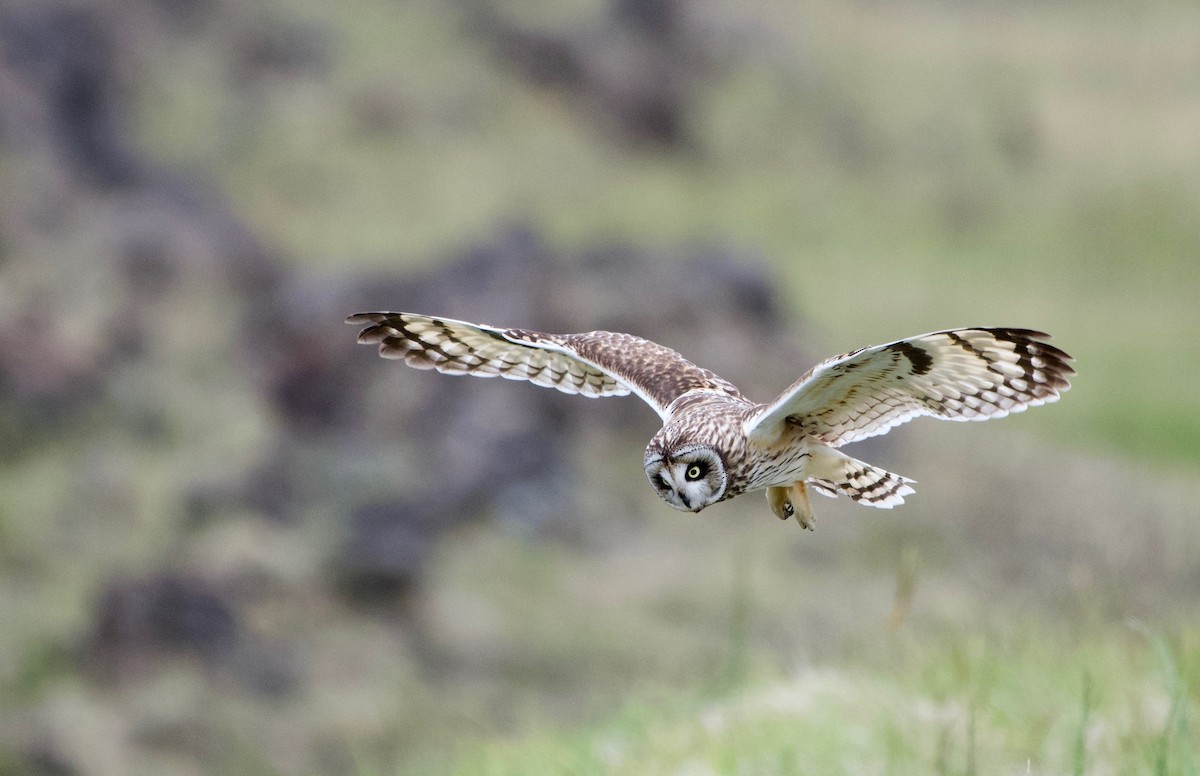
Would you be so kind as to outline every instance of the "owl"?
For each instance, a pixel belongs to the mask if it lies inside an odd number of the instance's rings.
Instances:
[[[351,315],[346,323],[364,325],[357,342],[376,345],[384,358],[401,359],[414,368],[525,381],[588,397],[636,395],[656,410],[664,423],[645,448],[644,471],[656,492],[669,506],[692,513],[747,492],[765,490],[770,509],[780,520],[795,516],[802,528],[814,527],[809,490],[832,497],[842,494],[863,505],[891,509],[913,493],[912,480],[856,459],[838,450],[845,444],[885,433],[895,426],[921,415],[957,421],[992,419],[1054,401],[1069,387],[1070,355],[1048,343],[1046,333],[1019,328],[967,328],[939,331],[846,353],[817,364],[773,400],[764,404],[751,401],[733,384],[662,345],[629,334],[604,331],[559,335],[400,312],[368,312]]]

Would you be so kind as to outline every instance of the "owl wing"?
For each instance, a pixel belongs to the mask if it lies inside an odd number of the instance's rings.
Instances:
[[[971,328],[936,332],[883,345],[861,349],[820,362],[779,397],[748,418],[743,429],[750,437],[772,439],[785,423],[797,424],[825,444],[834,447],[887,432],[893,427],[922,414],[955,421],[992,419],[1056,400],[1070,385],[1067,377],[1075,373],[1068,354],[1044,341],[1050,336],[1033,330],[1001,328]]]
[[[601,331],[578,334],[560,335],[500,327],[401,312],[368,312],[351,315],[345,322],[366,325],[358,335],[359,344],[378,344],[381,357],[404,360],[409,366],[452,374],[467,374],[527,381],[567,393],[591,397],[620,396],[633,393],[650,405],[666,421],[672,401],[691,390],[712,390],[740,397],[737,388],[708,370],[700,368],[669,348],[628,334]]]

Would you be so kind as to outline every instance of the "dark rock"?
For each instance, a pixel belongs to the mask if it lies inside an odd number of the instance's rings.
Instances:
[[[451,504],[419,503],[407,498],[388,502],[365,504],[354,510],[349,519],[349,535],[342,551],[335,560],[334,571],[340,588],[346,596],[357,603],[371,605],[407,603],[417,587],[427,559],[439,534],[444,530],[441,517],[460,505]]]
[[[147,577],[117,582],[104,592],[97,608],[97,617],[88,646],[90,654],[102,664],[119,672],[136,668],[148,658],[161,653],[181,653],[195,655],[206,661],[217,661],[231,654],[241,635],[241,627],[228,595],[209,582],[197,577],[171,573],[161,573]]]
[[[488,3],[476,4],[468,21],[470,31],[489,45],[498,60],[539,86],[560,90],[574,103],[604,119],[629,140],[661,148],[688,149],[696,145],[688,117],[701,85],[713,75],[715,60],[709,41],[688,24],[686,4],[678,0],[617,0],[604,21],[570,33],[534,29],[515,22]]]
[[[219,584],[196,575],[177,572],[160,572],[146,576],[117,581],[109,585],[97,603],[95,620],[83,647],[84,664],[99,678],[122,681],[152,673],[163,661],[178,657],[194,658],[208,669],[230,678],[254,692],[273,696],[289,691],[297,683],[297,672],[292,656],[284,646],[266,646],[243,625],[234,595]]]
[[[125,187],[138,182],[144,175],[143,165],[123,139],[127,136],[117,107],[114,41],[107,33],[99,13],[84,7],[53,6],[47,7],[29,6],[0,12],[0,51],[4,51],[4,63],[40,98],[55,143],[71,167],[99,188]]]

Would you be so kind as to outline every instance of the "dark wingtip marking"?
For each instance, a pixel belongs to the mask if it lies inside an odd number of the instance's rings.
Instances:
[[[1007,328],[980,329],[991,333],[999,340],[1011,342],[1029,358],[1036,357],[1043,359],[1047,364],[1041,369],[1055,382],[1055,386],[1064,389],[1071,387],[1065,376],[1078,374],[1070,363],[1075,357],[1047,341],[1051,338],[1050,334],[1036,329]]]
[[[383,321],[390,316],[395,315],[395,313],[385,312],[361,312],[350,315],[346,318],[344,323],[357,325],[359,324],[378,323]]]
[[[933,368],[933,357],[925,350],[907,341],[903,341],[891,345],[888,349],[902,354],[910,360],[912,367],[912,373],[919,376],[926,374]]]
[[[371,326],[364,329],[357,335],[357,344],[378,344],[383,342],[390,337],[394,336],[397,332],[393,329],[383,326]]]

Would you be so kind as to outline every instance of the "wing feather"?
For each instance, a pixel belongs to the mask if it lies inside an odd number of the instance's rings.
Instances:
[[[628,334],[605,332],[559,335],[520,329],[505,328],[401,312],[368,312],[351,315],[346,322],[365,325],[358,337],[359,344],[377,344],[382,357],[401,360],[418,369],[435,369],[440,372],[522,380],[568,393],[592,397],[619,396],[634,393],[650,405],[666,421],[673,399],[691,390],[716,390],[740,396],[736,388],[709,371],[696,366],[671,349]]]
[[[1028,329],[1002,328],[972,328],[940,331],[874,347],[865,348],[825,360],[809,371],[774,401],[763,406],[746,420],[745,432],[752,437],[765,440],[779,433],[782,423],[796,424],[832,448],[886,432],[895,426],[922,415],[957,421],[993,419],[1056,400],[1070,386],[1068,376],[1074,374],[1069,355],[1045,341],[1049,335]]]

